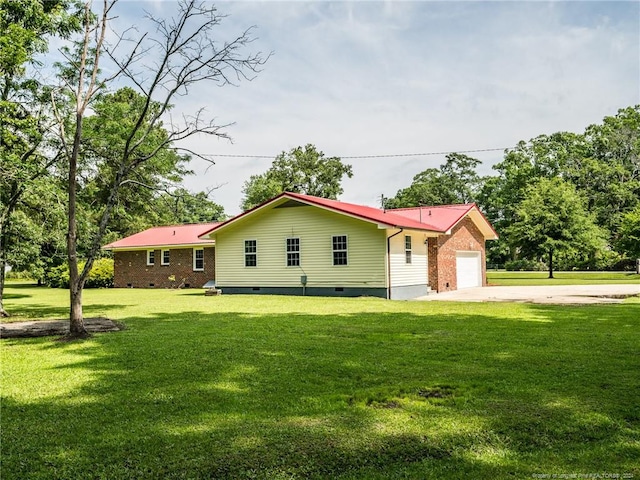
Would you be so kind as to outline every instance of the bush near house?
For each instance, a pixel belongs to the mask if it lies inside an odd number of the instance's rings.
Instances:
[[[114,275],[114,263],[113,259],[107,258],[102,258],[95,261],[86,282],[85,288],[109,288],[113,287]],[[52,268],[45,276],[45,280],[48,285],[54,288],[69,288],[69,270],[67,264]],[[79,263],[79,270],[83,269],[86,262]]]

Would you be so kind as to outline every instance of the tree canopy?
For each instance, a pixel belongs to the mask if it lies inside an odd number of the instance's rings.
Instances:
[[[640,204],[635,209],[626,213],[622,218],[619,231],[618,233],[617,244],[621,251],[632,258],[640,258]]]
[[[587,213],[584,200],[577,192],[573,185],[557,177],[551,179],[543,178],[526,188],[523,199],[516,208],[514,221],[505,231],[510,242],[526,257],[546,257],[548,266],[549,278],[553,278],[553,266],[554,254],[559,251],[564,252],[578,250],[595,252],[604,246],[603,232],[595,225],[593,216]]]
[[[241,208],[247,210],[285,191],[295,192],[332,199],[336,199],[343,191],[341,184],[343,176],[351,178],[353,174],[351,165],[345,164],[337,157],[325,157],[323,151],[318,151],[314,145],[308,144],[304,147],[297,147],[278,155],[267,172],[259,175],[254,175],[244,184]]]
[[[476,171],[480,161],[466,155],[457,153],[451,153],[446,156],[446,162],[438,168],[429,168],[414,176],[412,184],[408,187],[398,191],[395,196],[386,200],[385,204],[386,208],[398,208],[420,206],[453,204],[474,202],[481,184],[481,180]]]
[[[521,140],[515,148],[506,151],[503,160],[493,167],[497,174],[485,178],[477,201],[502,237],[488,245],[489,262],[501,264],[513,260],[523,258],[535,259],[533,254],[524,250],[516,251],[509,237],[509,228],[517,219],[517,212],[530,187],[542,179],[559,178],[571,184],[584,200],[586,211],[593,215],[595,223],[604,231],[606,244],[598,255],[587,258],[577,255],[563,259],[562,268],[621,268],[629,264],[629,249],[621,249],[622,222],[625,215],[635,209],[640,202],[640,105],[619,109],[615,116],[606,116],[601,123],[588,126],[583,133],[559,132],[548,135],[540,135],[526,142]]]
[[[31,242],[24,243],[18,239],[32,236],[39,227],[27,216],[18,212],[27,196],[42,188],[49,188],[41,179],[50,175],[58,157],[46,134],[51,120],[47,94],[49,90],[36,77],[28,75],[27,70],[36,63],[35,56],[47,50],[47,40],[49,36],[66,37],[80,27],[80,17],[72,8],[72,2],[65,0],[55,0],[44,2],[37,0],[26,0],[19,2],[11,0],[0,0],[0,139],[0,273],[0,317],[8,315],[3,306],[5,267],[8,261],[23,267],[33,265],[32,259],[38,256],[24,253],[38,250]]]

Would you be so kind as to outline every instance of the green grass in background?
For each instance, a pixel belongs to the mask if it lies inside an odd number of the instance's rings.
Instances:
[[[1,341],[2,387],[1,435],[2,479],[167,478],[453,478],[532,478],[532,474],[627,473],[640,477],[640,355],[640,303],[578,307],[537,305],[428,302],[393,302],[370,298],[351,299],[254,296],[204,297],[201,290],[111,290],[85,291],[86,316],[106,316],[125,323],[126,331],[96,335],[88,341],[63,343],[50,338]],[[66,313],[67,292],[9,283],[7,308],[22,317],[61,317]]]
[[[487,278],[489,285],[509,286],[546,285],[578,285],[601,284],[640,284],[640,275],[630,272],[554,272],[554,279],[548,279],[548,272],[518,272],[496,271],[487,271]]]

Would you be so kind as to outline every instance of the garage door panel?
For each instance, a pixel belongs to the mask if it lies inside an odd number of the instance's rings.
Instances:
[[[481,256],[480,252],[456,252],[456,263],[457,285],[458,289],[477,287],[482,286],[481,270]]]

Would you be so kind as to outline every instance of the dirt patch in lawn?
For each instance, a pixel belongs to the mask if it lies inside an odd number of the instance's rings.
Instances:
[[[27,338],[47,336],[65,336],[69,334],[69,320],[61,319],[59,320],[46,320],[19,322],[5,323],[0,323],[0,338]],[[110,319],[103,317],[97,317],[93,318],[84,318],[85,329],[90,333],[107,332],[115,332],[123,329],[123,325]]]
[[[445,398],[453,396],[454,392],[453,387],[449,386],[438,386],[431,388],[425,388],[421,389],[417,392],[418,396],[426,399],[433,398]]]

